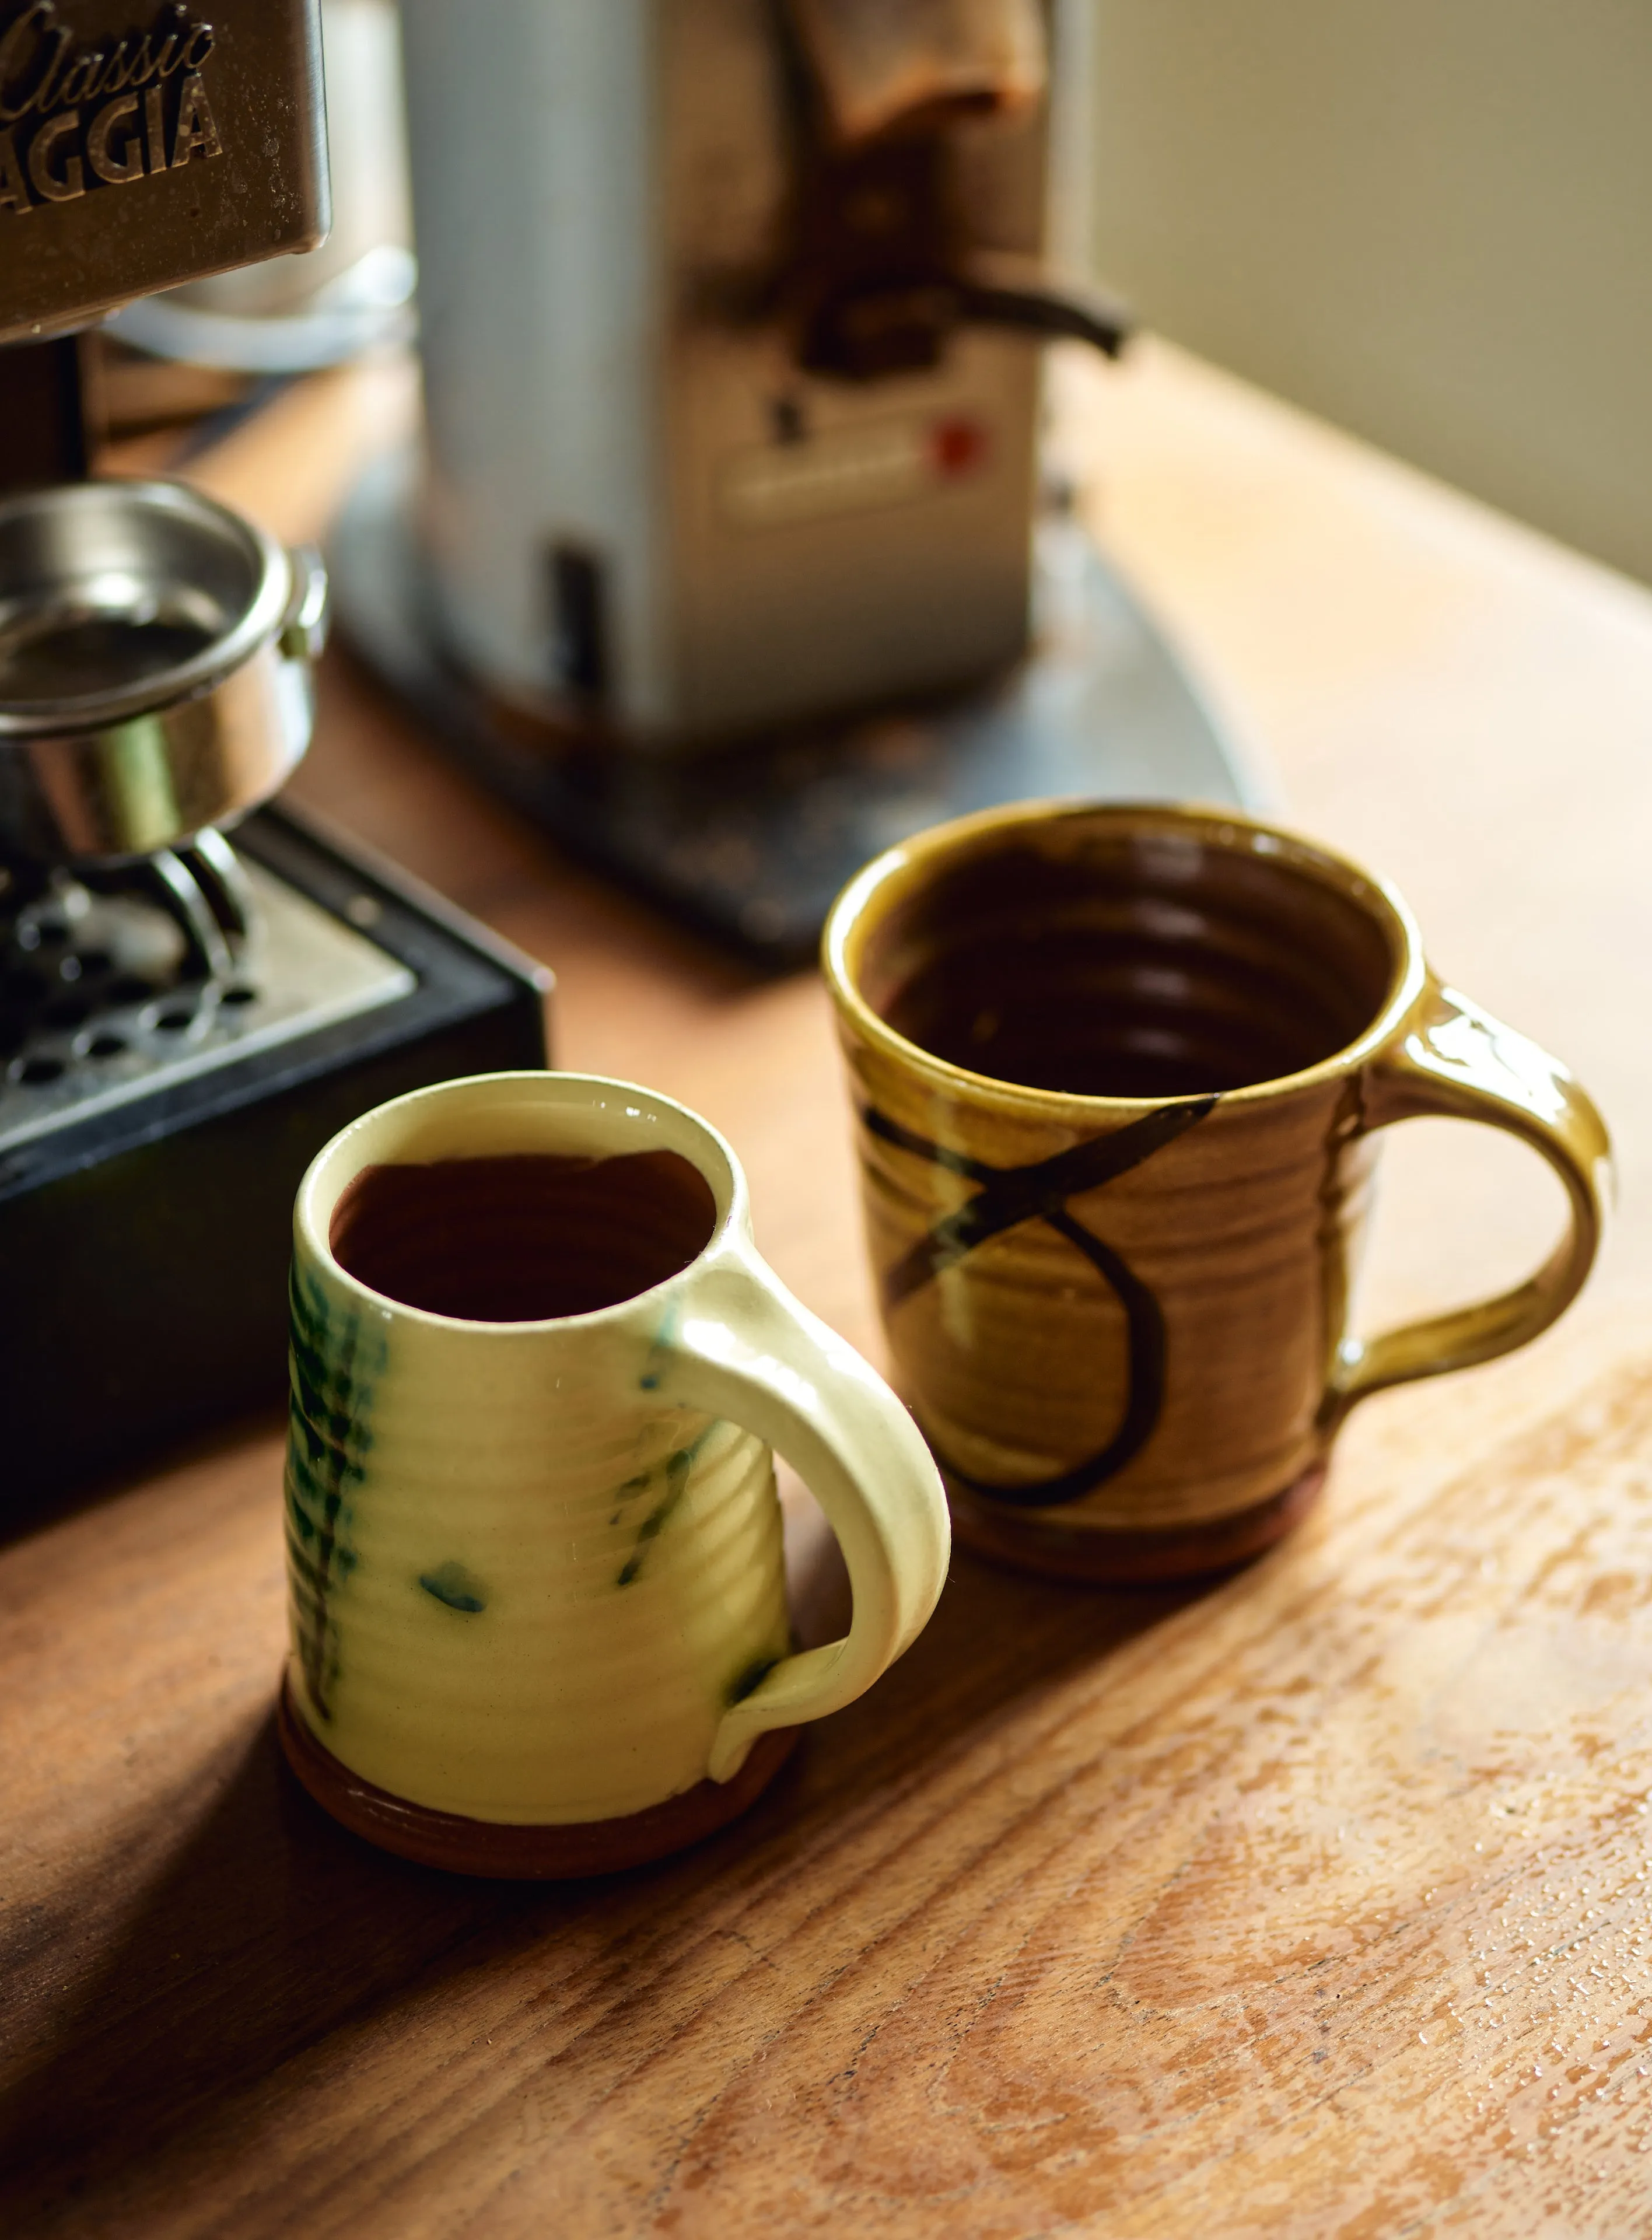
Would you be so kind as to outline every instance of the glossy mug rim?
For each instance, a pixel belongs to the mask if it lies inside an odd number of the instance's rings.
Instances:
[[[1197,1101],[1197,1091],[1172,1096],[1127,1097],[1047,1090],[972,1071],[930,1051],[892,1029],[860,991],[859,973],[868,940],[896,905],[925,883],[937,868],[990,852],[992,843],[1030,826],[1085,823],[1195,836],[1229,852],[1284,860],[1364,911],[1383,930],[1393,959],[1388,990],[1376,1015],[1356,1037],[1309,1067],[1222,1091],[1223,1107],[1269,1100],[1357,1070],[1390,1042],[1423,992],[1428,978],[1420,929],[1403,897],[1389,882],[1338,852],[1281,826],[1238,810],[1202,804],[1051,798],[992,807],[929,828],[883,852],[852,878],[835,901],[822,933],[821,965],[829,991],[843,1017],[867,1044],[939,1089],[966,1092],[977,1102],[1017,1114],[1136,1114]]]
[[[747,1208],[745,1178],[729,1144],[709,1123],[676,1100],[633,1083],[607,1077],[545,1069],[510,1069],[458,1077],[408,1091],[371,1109],[331,1138],[312,1161],[299,1185],[294,1208],[295,1241],[351,1297],[376,1315],[389,1312],[434,1329],[501,1337],[566,1329],[586,1329],[621,1321],[683,1279],[719,1250],[738,1228]],[[611,1097],[625,1099],[623,1120],[651,1123],[666,1113],[701,1150],[696,1157],[677,1143],[658,1144],[689,1159],[712,1192],[716,1215],[710,1233],[691,1260],[657,1282],[606,1306],[579,1314],[517,1321],[483,1320],[442,1315],[375,1290],[341,1264],[331,1249],[330,1228],[343,1190],[377,1158],[359,1157],[363,1141],[372,1134],[392,1131],[396,1120],[450,1103],[476,1104],[481,1092],[512,1086],[536,1086],[553,1093],[522,1100],[529,1110],[569,1109],[579,1114],[603,1110]],[[446,1155],[458,1158],[486,1155],[461,1151]],[[618,1143],[608,1156],[624,1156]]]

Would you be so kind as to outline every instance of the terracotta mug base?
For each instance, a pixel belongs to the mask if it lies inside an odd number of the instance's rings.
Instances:
[[[1189,1526],[1130,1531],[1102,1529],[1068,1530],[983,1501],[948,1483],[948,1496],[956,1537],[976,1553],[1011,1568],[1065,1581],[1109,1584],[1156,1584],[1231,1570],[1254,1558],[1290,1530],[1317,1502],[1324,1483],[1327,1466],[1322,1461],[1310,1467],[1282,1491],[1240,1512]]]
[[[542,1825],[496,1824],[422,1806],[396,1797],[347,1770],[315,1737],[290,1704],[287,1677],[283,1674],[277,1705],[278,1733],[287,1763],[309,1795],[340,1824],[380,1848],[421,1864],[471,1876],[500,1879],[569,1880],[615,1872],[651,1863],[715,1833],[749,1808],[783,1764],[799,1737],[797,1729],[768,1732],[759,1737],[740,1771],[726,1784],[703,1779],[691,1789],[642,1811],[595,1822]]]

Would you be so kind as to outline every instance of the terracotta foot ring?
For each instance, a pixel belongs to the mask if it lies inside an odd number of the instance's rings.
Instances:
[[[1136,1530],[1066,1529],[985,1503],[949,1483],[949,1500],[957,1538],[980,1555],[1018,1570],[1069,1582],[1128,1584],[1162,1583],[1223,1571],[1251,1560],[1294,1527],[1317,1502],[1325,1481],[1326,1465],[1315,1464],[1280,1493],[1239,1513],[1187,1527]]]
[[[347,1829],[379,1847],[419,1863],[463,1874],[503,1879],[576,1879],[646,1864],[703,1839],[746,1811],[783,1764],[797,1740],[797,1729],[766,1733],[758,1738],[741,1770],[726,1784],[703,1780],[687,1791],[640,1812],[600,1821],[550,1825],[520,1825],[484,1822],[408,1803],[350,1772],[314,1736],[291,1706],[284,1674],[277,1704],[278,1734],[289,1766],[314,1800]]]

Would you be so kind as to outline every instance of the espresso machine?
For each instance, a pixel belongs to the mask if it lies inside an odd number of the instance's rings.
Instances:
[[[1150,619],[1051,490],[1040,460],[1041,341],[1067,336],[1115,353],[1125,337],[1119,312],[1050,274],[1051,144],[1079,88],[1072,38],[1088,0],[402,0],[424,385],[423,440],[381,464],[356,494],[330,553],[344,631],[473,765],[575,847],[696,921],[776,961],[808,955],[833,893],[870,854],[928,822],[997,800],[1044,793],[1244,798],[1240,760]]]
[[[336,1128],[386,1096],[454,1073],[543,1062],[543,974],[391,870],[270,800],[308,746],[328,590],[321,564],[181,482],[94,479],[83,330],[134,297],[317,244],[329,218],[316,0],[214,0],[210,17],[153,0],[0,0],[0,1517],[230,1413],[278,1400],[284,1387],[285,1283],[291,1197],[307,1161]]]

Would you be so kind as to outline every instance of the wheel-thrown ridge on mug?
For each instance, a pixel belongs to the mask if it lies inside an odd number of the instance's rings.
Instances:
[[[456,1388],[401,1337],[353,1310],[316,1272],[294,1277],[292,1420],[287,1495],[299,1713],[324,1746],[364,1779],[414,1803],[474,1819],[536,1824],[625,1817],[701,1777],[721,1713],[790,1649],[770,1452],[753,1433],[684,1409],[654,1411],[642,1428],[629,1407],[552,1389],[537,1405],[482,1367]],[[516,1497],[555,1456],[557,1497],[535,1503]],[[512,1417],[506,1437],[478,1437],[490,1403]],[[626,1704],[631,1747],[616,1750],[611,1706]]]

